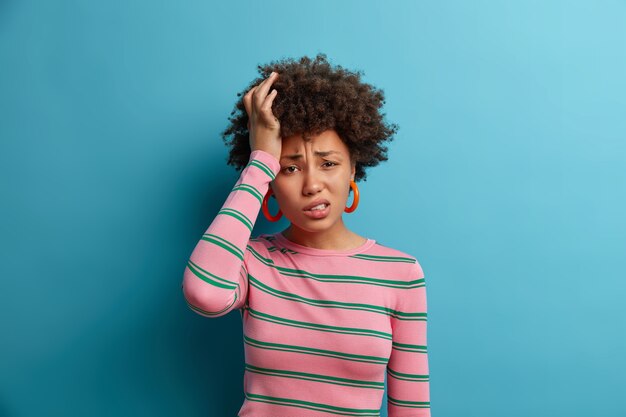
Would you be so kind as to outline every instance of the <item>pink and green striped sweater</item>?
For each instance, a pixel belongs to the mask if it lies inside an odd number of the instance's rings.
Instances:
[[[303,246],[288,240],[280,233],[251,236],[265,193],[280,169],[279,161],[272,154],[256,150],[215,218],[195,247],[184,270],[183,293],[189,307],[202,316],[217,318],[237,309],[242,316],[245,365],[243,382],[245,399],[237,417],[293,417],[380,416],[386,375],[388,417],[430,417],[428,360],[427,353],[427,309],[425,279],[420,265],[414,257],[371,240],[352,250],[326,250]]]

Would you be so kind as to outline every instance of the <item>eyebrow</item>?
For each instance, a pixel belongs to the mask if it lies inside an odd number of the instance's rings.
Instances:
[[[340,153],[334,150],[329,150],[331,151],[316,151],[313,153],[317,156],[323,157],[327,156],[331,154],[335,154],[339,155]],[[302,158],[303,154],[295,154],[291,155],[286,155],[281,157],[281,159],[285,159],[296,160]]]

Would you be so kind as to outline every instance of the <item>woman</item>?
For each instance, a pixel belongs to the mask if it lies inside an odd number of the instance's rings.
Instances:
[[[383,92],[361,82],[359,74],[329,64],[322,53],[315,58],[285,59],[259,68],[264,77],[254,81],[231,115],[239,111],[223,134],[224,138],[232,136],[229,163],[243,170],[223,206],[192,253],[184,272],[183,291],[189,307],[205,317],[219,317],[239,308],[243,322],[245,362],[244,385],[245,400],[238,417],[379,416],[386,376],[389,417],[430,416],[428,360],[426,345],[426,291],[423,270],[414,257],[350,231],[343,222],[342,213],[355,211],[360,198],[355,181],[366,178],[364,169],[387,159],[382,141],[391,139],[398,126],[385,124],[379,110],[384,102]],[[291,225],[281,232],[250,237],[260,210],[272,222],[284,215]],[[275,197],[280,210],[271,215],[267,205],[269,196]],[[352,189],[353,203],[345,207]]]

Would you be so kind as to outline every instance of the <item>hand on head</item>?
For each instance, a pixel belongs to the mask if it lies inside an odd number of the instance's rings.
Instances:
[[[277,72],[272,72],[269,77],[264,80],[258,85],[252,88],[244,95],[243,100],[248,117],[248,126],[251,151],[258,150],[262,150],[271,154],[280,160],[282,141],[280,134],[280,122],[275,116],[272,111],[272,105],[277,93],[276,88],[268,93],[272,84],[278,76]]]

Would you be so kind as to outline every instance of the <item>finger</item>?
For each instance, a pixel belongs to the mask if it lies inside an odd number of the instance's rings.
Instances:
[[[255,91],[256,86],[252,88],[244,95],[243,100],[246,112],[247,112],[249,118],[252,114],[252,96],[254,89]]]
[[[253,98],[256,105],[260,108],[262,105],[272,84],[276,78],[277,73],[273,72],[272,74],[261,83],[259,85],[257,90],[253,94]]]
[[[264,101],[261,107],[262,111],[271,113],[271,108],[274,100],[277,94],[277,90],[273,89],[267,96]]]

